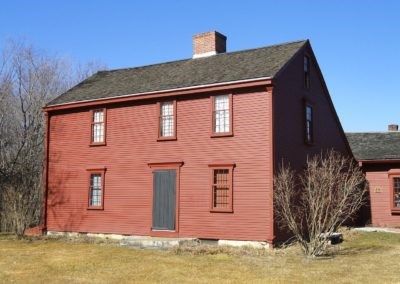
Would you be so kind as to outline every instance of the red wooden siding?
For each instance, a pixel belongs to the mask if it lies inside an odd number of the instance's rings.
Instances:
[[[296,169],[302,169],[306,163],[307,157],[317,154],[332,148],[340,152],[350,156],[352,155],[343,131],[327,92],[315,59],[312,55],[311,49],[307,47],[304,52],[299,52],[296,56],[278,78],[275,83],[273,100],[274,102],[273,112],[274,130],[274,158],[276,170],[283,161]],[[311,144],[306,143],[305,136],[305,105],[311,104],[313,111],[313,140]],[[309,89],[305,87],[304,71],[303,67],[305,54],[309,56],[310,60],[310,84]],[[279,235],[279,225],[275,223],[275,234]],[[285,238],[283,232],[281,238]]]
[[[350,149],[347,145],[345,135],[338,120],[334,109],[330,101],[328,93],[324,89],[323,79],[320,75],[316,64],[316,60],[310,55],[311,49],[305,49],[310,58],[310,86],[308,90],[304,86],[303,67],[304,53],[300,52],[284,72],[278,78],[274,92],[274,115],[275,159],[277,166],[283,159],[289,162],[295,167],[302,167],[306,161],[307,155],[319,154],[323,150],[333,148],[347,155],[351,155]],[[313,142],[310,146],[305,143],[305,104],[310,104],[313,108]]]
[[[149,235],[152,221],[152,170],[147,163],[184,161],[180,169],[179,222],[178,235],[182,237],[269,241],[273,241],[272,210],[272,168],[271,95],[262,88],[258,87],[244,92],[233,92],[233,137],[210,137],[211,112],[210,105],[210,96],[219,93],[200,94],[177,98],[176,104],[177,116],[177,141],[157,141],[158,111],[156,100],[145,100],[117,105],[107,105],[107,129],[105,146],[89,147],[90,135],[90,109],[52,114],[50,122],[49,171],[47,227],[51,231],[65,231],[143,235]],[[209,164],[227,161],[236,163],[233,173],[233,213],[210,213]],[[87,169],[105,167],[104,210],[87,210]]]
[[[363,169],[366,173],[366,177],[369,184],[370,199],[371,207],[371,222],[373,226],[388,227],[396,227],[400,226],[400,213],[396,213],[392,212],[391,207],[392,203],[391,196],[392,192],[390,186],[389,171],[395,169],[400,169],[400,164],[373,164],[371,165],[363,165]]]

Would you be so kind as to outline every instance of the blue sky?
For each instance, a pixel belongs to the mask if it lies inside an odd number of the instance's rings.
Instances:
[[[2,2],[0,13],[0,44],[9,39],[23,39],[37,47],[50,53],[70,57],[81,62],[99,60],[111,69],[144,65],[192,57],[192,34],[216,29],[228,37],[228,51],[241,50],[301,39],[310,39],[340,119],[345,131],[385,131],[388,123],[400,123],[400,94],[398,85],[400,81],[400,1],[343,0],[263,1],[151,1],[91,1],[29,1],[10,0]]]

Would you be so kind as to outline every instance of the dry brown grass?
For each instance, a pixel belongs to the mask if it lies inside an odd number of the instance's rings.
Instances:
[[[165,251],[129,249],[109,242],[80,239],[18,239],[12,236],[0,235],[0,282],[33,283],[117,283],[245,283],[324,283],[328,282],[341,283],[399,283],[400,234],[376,233],[360,233],[346,230],[344,243],[335,249],[338,254],[334,257],[315,260],[304,258],[296,246],[264,252],[256,250],[210,247],[191,247]]]

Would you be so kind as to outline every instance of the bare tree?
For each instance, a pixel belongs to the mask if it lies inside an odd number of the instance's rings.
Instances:
[[[69,61],[58,57],[51,57],[23,43],[9,42],[8,46],[4,47],[0,59],[0,231],[12,231],[18,234],[22,234],[26,228],[36,225],[40,221],[41,207],[44,129],[45,125],[42,109],[46,102],[65,91],[84,77],[95,71],[96,65],[76,66]]]
[[[88,62],[84,64],[79,63],[75,65],[77,66],[73,68],[73,75],[72,80],[73,84],[71,85],[75,85],[78,82],[82,81],[90,76],[100,70],[106,70],[107,66],[102,63],[102,62],[98,60],[94,60]]]
[[[288,166],[282,165],[274,180],[274,202],[276,210],[275,214],[280,224],[289,229],[301,246],[305,255],[314,257],[325,254],[328,243],[328,239],[336,229],[355,214],[363,204],[366,191],[366,184],[364,175],[356,163],[351,158],[346,158],[334,151],[331,151],[325,155],[321,154],[308,159],[306,167],[302,172],[297,173]]]

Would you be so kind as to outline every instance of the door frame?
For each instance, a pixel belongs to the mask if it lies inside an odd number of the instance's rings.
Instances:
[[[183,164],[182,161],[178,161],[174,162],[149,162],[148,165],[152,171],[151,204],[150,208],[151,222],[149,232],[149,236],[172,237],[179,237],[179,215],[180,183],[180,169]],[[175,231],[161,230],[154,230],[154,232],[152,228],[153,214],[152,215],[153,210],[154,186],[153,172],[159,170],[176,170],[176,179],[175,192],[176,196],[175,207]]]

